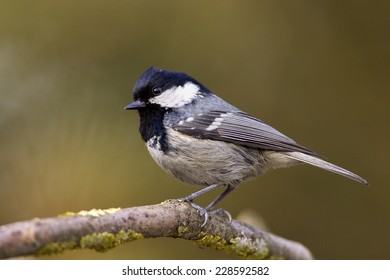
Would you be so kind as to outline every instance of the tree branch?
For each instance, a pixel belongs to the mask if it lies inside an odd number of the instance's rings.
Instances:
[[[102,252],[127,242],[145,238],[167,237],[187,239],[197,244],[247,259],[312,259],[311,252],[299,243],[285,239],[234,220],[229,224],[226,217],[215,214],[211,214],[207,224],[202,228],[203,218],[189,203],[176,201],[161,204],[120,209],[94,210],[75,213],[66,213],[61,216],[52,218],[36,219],[0,226],[0,258],[8,258],[35,254],[36,255],[60,253],[66,249],[87,248]]]

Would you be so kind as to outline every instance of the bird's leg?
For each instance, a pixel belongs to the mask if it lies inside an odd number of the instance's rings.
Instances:
[[[204,217],[204,221],[201,226],[202,227],[206,224],[209,218],[209,216],[208,211],[204,208],[194,203],[193,200],[206,193],[220,186],[219,184],[213,184],[202,189],[187,196],[183,198],[176,199],[176,200],[181,201],[185,201],[190,203],[192,207],[196,209],[200,214],[200,215]]]
[[[176,201],[185,201],[190,203],[192,207],[199,211],[200,215],[204,217],[204,221],[201,226],[202,227],[206,224],[209,218],[209,214],[210,210],[228,194],[233,190],[234,190],[235,186],[228,184],[226,189],[213,201],[205,208],[202,207],[194,203],[193,200],[206,193],[220,186],[220,184],[213,184],[189,195],[185,197],[173,200]],[[222,213],[228,217],[230,223],[232,219],[230,213],[229,213],[225,210],[221,208],[222,209],[214,210],[216,211],[211,211],[211,213],[218,213],[218,214]]]
[[[229,212],[222,208],[212,211],[210,211],[213,207],[225,197],[232,191],[235,189],[235,186],[228,184],[226,189],[213,201],[205,208],[206,212],[207,213],[211,213],[222,214],[226,215],[230,223],[232,220],[231,214]]]
[[[200,190],[189,195],[183,198],[177,200],[179,200],[191,202],[193,202],[194,199],[197,198],[202,195],[214,189],[219,186],[221,186],[218,184],[214,184]]]
[[[207,210],[205,211],[210,211],[213,207],[225,197],[232,191],[235,189],[235,186],[228,184],[226,189],[213,201],[205,208]]]

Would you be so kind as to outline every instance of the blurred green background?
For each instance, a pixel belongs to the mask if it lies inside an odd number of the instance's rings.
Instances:
[[[101,0],[77,1],[22,1],[0,0],[0,224],[39,217],[55,216],[60,213],[95,208],[126,207],[158,203],[169,198],[182,197],[198,189],[180,182],[164,173],[151,159],[138,133],[138,113],[122,110],[131,100],[131,90],[136,80],[147,67],[153,66],[186,72],[196,78],[220,96],[245,111],[265,121],[302,144],[325,156],[332,162],[347,168],[366,178],[371,183],[369,188],[348,179],[307,166],[274,171],[243,184],[220,204],[234,216],[249,208],[262,216],[273,233],[306,244],[318,259],[390,259],[390,189],[388,185],[390,100],[390,6],[389,1],[208,1],[132,1],[128,0],[106,1]],[[217,259],[230,257],[211,250],[198,248],[188,241],[168,239],[156,239],[133,242],[103,254],[92,251],[71,251],[49,258],[58,259]],[[196,202],[205,205],[218,194],[212,193]]]

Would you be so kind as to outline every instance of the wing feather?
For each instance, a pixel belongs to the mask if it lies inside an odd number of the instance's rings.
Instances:
[[[306,148],[296,143],[296,142],[260,120],[240,111],[227,112],[219,111],[208,111],[208,112],[194,116],[188,118],[172,125],[172,128],[182,133],[198,138],[229,142],[255,148],[270,150],[290,152],[300,152],[311,155],[318,156],[313,152]]]

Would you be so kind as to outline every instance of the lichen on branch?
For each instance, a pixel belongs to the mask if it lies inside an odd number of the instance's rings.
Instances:
[[[202,227],[203,217],[189,203],[178,201],[123,209],[115,208],[100,210],[81,211],[76,213],[68,212],[57,217],[40,219],[34,219],[0,226],[0,258],[10,258],[19,256],[57,254],[69,249],[93,249],[101,253],[125,243],[145,238],[169,237],[190,240],[196,244],[246,259],[312,259],[311,252],[299,243],[282,238],[268,232],[254,228],[244,223],[234,220],[230,222],[224,217],[217,214],[211,214],[207,224]]]

